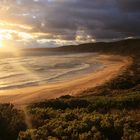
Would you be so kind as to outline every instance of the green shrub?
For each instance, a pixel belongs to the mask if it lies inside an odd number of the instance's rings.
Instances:
[[[12,104],[0,104],[0,138],[3,140],[16,140],[18,136],[18,133],[22,130],[26,130],[26,126],[24,118],[24,116],[23,112],[16,109],[14,107]]]

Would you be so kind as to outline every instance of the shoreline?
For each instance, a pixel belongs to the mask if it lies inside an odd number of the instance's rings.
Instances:
[[[15,59],[15,58],[6,59],[1,61],[1,65],[0,69],[2,69],[1,75],[0,78],[0,91],[17,89],[34,86],[40,86],[50,84],[60,83],[66,81],[66,82],[74,79],[83,76],[88,73],[92,73],[97,70],[102,68],[104,66],[96,61],[96,56],[98,56],[94,53],[83,53],[85,54],[78,53],[77,55],[71,54],[71,53],[67,55],[58,53],[60,57],[59,59],[57,55],[53,56],[55,55],[50,56],[46,52],[46,56],[40,56],[40,51],[38,57],[34,56],[26,57],[28,58],[22,56]],[[7,70],[8,67],[12,67],[10,71]],[[45,59],[49,59],[48,61],[44,61]],[[60,59],[60,62],[57,60]],[[49,61],[50,59],[51,63]],[[93,60],[92,62],[90,61]],[[57,61],[59,62],[54,62]]]
[[[81,96],[82,91],[85,91],[91,88],[94,88],[110,80],[115,77],[123,71],[132,61],[127,57],[108,55],[99,55],[97,58],[98,62],[99,62],[103,63],[104,67],[103,69],[98,70],[93,73],[87,74],[83,76],[82,74],[81,77],[81,78],[71,80],[71,81],[64,82],[55,84],[38,86],[33,87],[29,87],[17,89],[0,91],[0,101],[1,103],[5,103],[9,102],[15,104],[16,106],[20,106],[25,105],[30,103],[39,101],[47,99],[57,98],[64,95],[69,95],[67,94],[74,96]]]

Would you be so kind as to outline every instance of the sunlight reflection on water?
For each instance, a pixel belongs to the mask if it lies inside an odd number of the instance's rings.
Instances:
[[[10,58],[0,59],[0,68],[1,72],[0,79],[0,89],[3,90],[7,89],[24,87],[29,86],[40,85],[48,83],[62,82],[61,81],[70,79],[78,77],[82,74],[86,74],[94,71],[101,68],[103,65],[97,62],[96,61],[96,55],[88,53],[82,54],[77,54],[61,55],[31,56]],[[95,59],[95,60],[94,64],[92,61],[92,63],[88,61],[91,57]]]

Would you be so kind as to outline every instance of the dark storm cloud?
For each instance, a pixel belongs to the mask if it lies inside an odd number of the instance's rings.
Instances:
[[[38,23],[38,29],[43,30],[41,31],[51,32],[54,34],[62,35],[63,36],[68,36],[65,38],[73,39],[76,35],[76,31],[82,29],[86,30],[87,34],[91,35],[97,38],[98,39],[109,39],[125,37],[132,36],[139,36],[140,34],[140,27],[139,29],[140,21],[140,12],[138,7],[139,7],[140,2],[137,0],[93,0],[75,0],[71,1],[65,0],[61,0],[63,1],[55,1],[46,4],[46,9],[47,7],[45,14],[42,16],[46,25],[46,28],[45,26],[41,28],[40,27]],[[40,4],[41,6],[41,2],[40,0]]]
[[[6,1],[1,1],[0,4],[3,2],[6,6],[10,5],[10,8],[8,10],[10,13],[9,17],[16,18],[32,26],[33,28],[31,32],[38,32],[49,33],[49,38],[61,38],[65,40],[75,40],[78,32],[83,31],[88,35],[99,40],[106,39],[123,38],[131,36],[135,37],[140,35],[140,0],[8,0]]]
[[[129,12],[136,12],[140,11],[140,0],[118,0],[119,5],[122,10]]]

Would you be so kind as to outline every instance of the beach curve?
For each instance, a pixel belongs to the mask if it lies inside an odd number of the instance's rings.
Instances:
[[[30,103],[47,99],[57,98],[64,95],[68,95],[77,96],[81,95],[82,92],[87,90],[91,88],[94,88],[104,83],[113,78],[122,72],[131,62],[131,58],[119,56],[109,55],[99,55],[97,59],[98,59],[98,62],[100,62],[104,64],[104,68],[100,69],[93,73],[87,74],[76,79],[71,80],[66,82],[63,82],[56,84],[45,85],[33,87],[29,87],[18,89],[9,90],[5,90],[0,92],[0,102],[5,103],[9,102],[15,104],[16,106],[20,106],[29,104]]]

